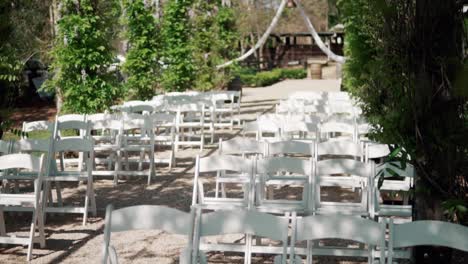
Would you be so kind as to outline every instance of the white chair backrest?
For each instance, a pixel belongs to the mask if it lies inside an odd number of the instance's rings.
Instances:
[[[252,239],[253,235],[267,238],[282,242],[282,253],[283,257],[281,263],[286,264],[288,231],[289,219],[276,216],[251,210],[234,210],[230,211],[218,211],[204,214],[196,218],[195,223],[193,249],[194,247],[195,259],[198,252],[200,238],[208,236],[224,235],[229,234],[247,234],[246,240]],[[245,257],[250,260],[251,254],[251,241],[248,241],[245,246]]]
[[[65,138],[67,139],[56,140],[54,143],[54,151],[57,152],[65,152],[69,151],[78,152],[88,152],[93,153],[93,141],[92,139],[70,138]]]
[[[34,121],[32,122],[23,122],[22,128],[22,132],[29,133],[27,132],[38,131],[47,131],[52,132],[53,128],[53,123],[52,123],[48,121]]]
[[[328,175],[345,174],[362,177],[365,178],[369,178],[372,173],[373,164],[366,163],[349,159],[331,159],[329,160],[318,161],[316,164],[316,176]]]
[[[13,152],[48,152],[52,149],[50,145],[51,143],[50,139],[22,139],[13,143]]]
[[[196,170],[200,173],[206,172],[227,171],[231,171],[248,173],[252,173],[252,161],[244,158],[235,156],[224,155],[222,156],[213,156],[202,158],[197,158],[197,166]]]
[[[248,210],[231,210],[229,211],[219,211],[202,214],[199,232],[200,237],[209,236],[228,234],[245,234],[256,235],[277,240],[287,239],[288,233],[288,219],[260,212]]]
[[[355,126],[346,122],[328,121],[324,121],[326,122],[321,123],[319,127],[320,134],[321,133],[343,133],[352,135],[354,140],[355,132]]]
[[[317,144],[316,151],[316,158],[317,160],[326,156],[349,156],[358,158],[362,160],[363,152],[361,144],[356,143],[352,141],[344,140],[339,140],[337,141],[328,141],[322,142]]]
[[[225,141],[220,140],[219,145],[219,152],[221,155],[232,154],[236,155],[236,154],[240,155],[247,154],[264,154],[266,146],[264,142],[260,142],[256,140],[252,139],[239,137],[236,137],[229,140]]]
[[[312,160],[305,160],[297,158],[285,157],[268,157],[270,158],[265,158],[257,161],[256,169],[257,167],[257,173],[266,174],[274,173],[279,172],[288,172],[295,173],[303,175],[311,175],[312,171]]]
[[[312,216],[301,217],[296,219],[296,241],[327,239],[342,239],[355,241],[371,245],[379,245],[385,241],[385,225],[374,221],[353,216],[337,215],[316,215]]]
[[[173,234],[188,236],[189,245],[188,247],[190,251],[192,240],[194,219],[195,215],[193,210],[189,213],[183,212],[176,209],[170,208],[164,206],[150,205],[143,205],[128,207],[116,210],[113,210],[113,205],[108,205],[106,211],[104,236],[103,257],[102,262],[107,263],[109,252],[111,233],[128,231],[133,230],[161,230]]]
[[[374,221],[353,216],[337,215],[316,215],[299,218],[295,218],[293,215],[293,221],[295,220],[293,236],[293,248],[296,241],[330,239],[344,239],[364,243],[370,246],[379,246],[381,263],[385,263],[385,231],[386,233],[385,223],[379,223]],[[369,254],[370,259],[373,254]]]
[[[87,115],[87,120],[91,122],[91,123],[98,122],[114,120],[121,120],[122,118],[121,114],[116,114],[102,113],[99,113],[95,114]]]
[[[44,156],[38,157],[34,156],[30,154],[8,154],[6,155],[0,156],[0,170],[17,169],[25,169],[34,172],[40,172],[42,167],[42,157]]]
[[[286,154],[302,155],[309,156],[313,157],[315,152],[314,151],[314,144],[312,143],[307,143],[299,141],[295,141],[291,140],[289,141],[285,141],[269,143],[268,146],[268,155],[271,156]]]
[[[402,248],[426,245],[429,245],[447,247],[457,249],[463,251],[468,251],[468,227],[451,223],[436,221],[418,221],[401,224],[394,224],[393,219],[389,219],[389,228],[390,232],[389,247],[389,252],[388,263],[393,263],[393,254],[395,248]]]
[[[365,156],[366,160],[383,158],[388,156],[391,152],[390,151],[389,145],[385,144],[367,143],[365,147],[366,151],[366,155]]]
[[[57,116],[56,119],[57,120],[60,122],[73,121],[86,121],[86,115],[76,114],[69,114],[67,115]]]

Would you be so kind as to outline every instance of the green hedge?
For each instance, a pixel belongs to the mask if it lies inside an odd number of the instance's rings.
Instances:
[[[306,78],[307,74],[306,69],[275,69],[271,71],[256,72],[253,70],[248,68],[244,68],[239,71],[240,77],[245,86],[256,87],[268,86],[276,83],[282,80],[287,79],[302,79]]]

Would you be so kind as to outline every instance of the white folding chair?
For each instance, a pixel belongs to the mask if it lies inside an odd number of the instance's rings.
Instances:
[[[88,121],[90,122],[91,137],[94,141],[94,161],[93,176],[113,176],[115,185],[117,183],[118,177],[118,172],[122,169],[121,156],[121,146],[123,126],[123,121],[104,114],[100,119],[97,115]],[[108,165],[104,169],[99,165],[104,163]]]
[[[192,201],[192,205],[197,205],[205,209],[215,210],[231,208],[250,208],[253,203],[253,186],[254,186],[252,177],[253,169],[253,161],[241,157],[231,156],[213,156],[201,158],[197,155],[195,167],[195,172]],[[216,173],[217,182],[221,184],[232,184],[241,185],[242,190],[239,198],[233,197],[229,197],[223,192],[223,197],[219,198],[217,194],[219,191],[216,184],[214,197],[206,194],[201,173]],[[220,177],[222,172],[226,172],[225,177]]]
[[[154,113],[149,116],[153,124],[153,130],[155,141],[156,146],[161,148],[165,146],[169,147],[169,158],[155,158],[155,163],[167,163],[170,169],[176,164],[175,149],[175,129],[176,115],[167,113]]]
[[[206,109],[204,103],[191,103],[186,103],[176,106],[175,105],[176,114],[176,130],[175,151],[178,151],[179,146],[199,146],[201,152],[204,149],[205,133],[204,134],[205,126]],[[214,136],[214,130],[212,127],[212,123],[206,124],[210,127],[211,133],[212,140]]]
[[[22,169],[37,173],[34,182],[34,191],[32,194],[28,193],[17,193],[13,194],[7,193],[0,193],[0,244],[11,244],[26,245],[28,246],[27,255],[27,261],[30,261],[32,257],[33,243],[39,243],[41,248],[45,247],[45,241],[43,217],[43,203],[41,203],[42,185],[43,176],[47,170],[45,160],[43,155],[40,157],[35,157],[29,154],[10,154],[8,155],[0,156],[0,171],[2,171],[1,178],[6,179],[10,178],[17,179],[20,177],[14,172],[18,169]],[[29,233],[29,237],[8,236],[6,232],[4,217],[4,209],[10,206],[21,207],[29,207],[32,211],[32,219]],[[36,229],[38,229],[38,235],[36,235]]]
[[[412,217],[413,213],[413,207],[408,203],[410,191],[412,187],[415,171],[413,165],[409,164],[405,164],[405,166],[399,162],[385,162],[387,163],[380,164],[376,166],[376,183],[374,184],[373,199],[373,208],[369,208],[372,210],[374,207],[376,211],[371,211],[371,214],[374,214],[380,217],[388,217],[392,216],[403,217]],[[397,192],[402,194],[402,205],[386,204],[381,203],[381,191],[392,192]],[[383,179],[382,185],[379,188],[378,183],[381,178]]]
[[[254,211],[246,210],[220,211],[202,214],[200,208],[197,212],[195,224],[194,233],[192,264],[200,263],[206,264],[207,260],[204,252],[211,251],[231,252],[244,253],[244,264],[250,264],[252,261],[252,254],[274,254],[279,256],[275,257],[275,264],[278,263],[286,264],[287,256],[287,246],[289,219],[288,217],[280,217]],[[245,244],[233,243],[213,244],[215,243],[203,243],[202,239],[212,236],[229,235],[235,235],[233,234],[245,235]],[[257,236],[263,238],[267,238],[272,240],[282,242],[278,247],[271,246],[253,245],[253,236]]]
[[[235,97],[233,93],[221,91],[221,92],[212,93],[211,98],[213,106],[211,110],[213,121],[213,126],[216,128],[222,128],[229,127],[232,132],[234,124],[234,115],[236,110],[235,107]]]
[[[316,208],[311,209],[318,214],[331,214],[335,213],[356,215],[361,216],[368,216],[368,203],[371,198],[368,190],[372,190],[373,186],[373,180],[370,180],[374,174],[374,162],[368,163],[347,159],[333,159],[316,162],[313,179],[313,191],[315,192],[314,199],[315,203],[309,203]],[[347,188],[352,189],[357,188],[361,189],[358,196],[359,201],[322,201],[321,197],[323,192],[323,187]],[[359,177],[362,184],[358,185],[355,177]],[[356,195],[355,191],[352,195]]]
[[[226,141],[220,140],[218,146],[218,155],[233,155],[240,156],[244,158],[251,158],[264,157],[266,152],[266,148],[267,146],[265,142],[260,142],[256,140],[248,138],[236,137]],[[224,198],[225,196],[225,185],[220,178],[227,177],[235,177],[237,173],[233,173],[227,174],[224,170],[217,174],[216,185],[216,198],[221,187],[221,192]]]
[[[125,159],[124,166],[118,171],[118,175],[133,176],[140,176],[147,177],[147,183],[150,184],[152,178],[156,175],[155,164],[155,141],[152,120],[148,115],[132,114],[125,114],[123,118],[123,123],[120,137],[120,146],[119,150]],[[138,153],[138,159],[130,158],[130,153]],[[144,170],[143,168],[144,162],[149,164],[148,170]],[[138,165],[137,169],[131,167],[131,163],[137,163]],[[144,159],[147,154],[148,160]]]
[[[67,138],[69,139],[56,140],[53,144],[53,151],[50,152],[48,163],[50,164],[55,157],[55,154],[66,152],[77,152],[82,154],[84,163],[86,170],[73,170],[73,168],[66,168],[62,171],[50,171],[50,175],[44,179],[46,181],[45,188],[47,194],[51,182],[86,182],[86,190],[84,196],[84,202],[83,206],[67,206],[47,207],[46,212],[57,213],[78,213],[83,214],[83,225],[86,224],[89,210],[95,215],[97,214],[92,170],[94,166],[94,160],[93,139]],[[46,196],[43,197],[44,204],[46,204]]]
[[[53,138],[56,139],[77,138],[86,139],[89,137],[90,131],[90,122],[86,121],[86,115],[80,115],[70,114],[72,115],[57,116],[55,121],[53,133]],[[83,158],[81,155],[76,159],[65,159],[65,153],[60,153],[59,159],[60,163],[60,168],[62,171],[65,170],[65,166],[72,164],[78,164],[79,169],[82,170]],[[73,135],[68,135],[64,134],[64,131],[72,131]]]
[[[294,211],[304,213],[308,212],[309,204],[308,206],[309,198],[310,184],[312,180],[313,159],[306,160],[288,157],[271,157],[256,161],[256,174],[259,178],[256,182],[256,210],[273,213],[282,213]],[[273,190],[275,187],[279,189],[285,186],[293,186],[302,189],[300,193],[299,197],[293,198],[284,197],[275,199]]]
[[[394,224],[393,219],[386,219],[389,223],[389,227],[388,256],[387,263],[396,263],[396,260],[410,257],[406,254],[401,254],[400,249],[418,246],[435,246],[446,247],[468,252],[468,227],[456,224],[438,221],[418,221],[401,224]],[[437,256],[428,256],[428,258],[434,258]]]
[[[187,264],[191,263],[192,246],[193,238],[193,230],[195,214],[195,209],[188,213],[162,206],[152,205],[143,205],[135,206],[114,210],[113,205],[108,205],[106,211],[104,233],[104,239],[102,259],[101,263],[105,264],[109,263],[114,264],[118,264],[118,257],[116,249],[111,244],[111,237],[112,233],[123,232],[134,230],[160,230],[174,234],[188,237],[188,245],[181,254],[178,263]]]
[[[385,263],[385,236],[386,228],[385,223],[380,223],[370,220],[352,216],[336,215],[330,215],[324,216],[320,215],[297,217],[293,212],[292,221],[292,233],[290,251],[290,262],[298,264],[303,262],[297,259],[297,255],[306,256],[306,264],[313,264],[313,256],[337,256],[360,257],[366,257],[369,264],[374,263]],[[323,248],[312,245],[316,242],[324,239],[340,239],[362,243],[367,245],[369,249],[356,249],[328,246]],[[300,247],[296,246],[299,241],[307,241],[307,247]]]
[[[53,140],[49,139],[20,139],[20,140],[12,142],[11,153],[34,154],[42,154],[47,158],[53,150]],[[37,178],[37,172],[17,171],[18,180],[33,180]],[[61,185],[57,182],[55,186],[57,202],[59,206],[62,206]],[[56,160],[52,159],[50,164],[48,164],[48,168],[46,178],[50,173],[54,173],[57,171],[57,167]],[[49,196],[49,202],[52,203],[53,199],[51,190],[49,190],[49,193],[45,194]],[[13,177],[9,179],[14,180]],[[16,185],[15,187],[17,190],[18,188]]]

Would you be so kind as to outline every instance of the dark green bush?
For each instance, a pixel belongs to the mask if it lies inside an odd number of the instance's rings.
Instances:
[[[307,72],[306,70],[301,68],[302,69],[282,69],[282,78],[285,79],[303,79],[307,77]]]
[[[271,71],[255,72],[255,70],[250,68],[241,68],[238,73],[244,85],[252,87],[259,87],[272,85],[282,80],[287,79],[302,79],[306,77],[307,73],[305,69],[275,69]]]

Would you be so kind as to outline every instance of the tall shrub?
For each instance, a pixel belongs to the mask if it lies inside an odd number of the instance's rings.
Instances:
[[[124,23],[127,29],[126,34],[128,40],[129,48],[123,70],[128,76],[125,85],[126,97],[129,99],[141,99],[139,100],[149,99],[154,95],[159,75],[159,61],[160,57],[159,32],[158,23],[153,15],[153,11],[151,6],[145,6],[146,1],[140,0],[123,0],[124,12]]]
[[[63,99],[63,107],[60,112],[91,113],[102,111],[111,105],[119,95],[120,90],[112,73],[109,73],[109,67],[113,61],[113,49],[111,45],[113,36],[112,27],[115,21],[118,6],[114,0],[61,0],[61,18],[58,22],[58,32],[52,52],[52,70],[55,76],[46,86],[56,90]]]
[[[162,33],[164,46],[163,49],[163,61],[162,84],[165,90],[172,91],[183,91],[192,88],[195,78],[195,68],[193,56],[193,48],[190,37],[193,32],[190,21],[189,12],[194,0],[168,0],[164,12],[162,27]]]
[[[233,9],[222,5],[220,1],[216,1],[196,0],[193,7],[194,13],[193,23],[194,31],[193,41],[194,49],[194,58],[197,73],[196,75],[195,88],[199,90],[208,90],[225,86],[232,77],[233,70],[230,68],[218,70],[216,66],[237,56],[237,50],[238,34],[236,28],[236,23]]]
[[[468,86],[466,60],[463,49],[466,38],[463,26],[462,7],[461,1],[429,0],[403,1],[365,0],[344,0],[339,3],[346,22],[346,54],[349,59],[345,68],[345,87],[362,101],[365,116],[378,128],[373,135],[378,141],[401,145],[410,155],[417,170],[416,187],[416,215],[418,219],[439,219],[446,218],[467,224],[468,192],[468,108],[466,92]]]

